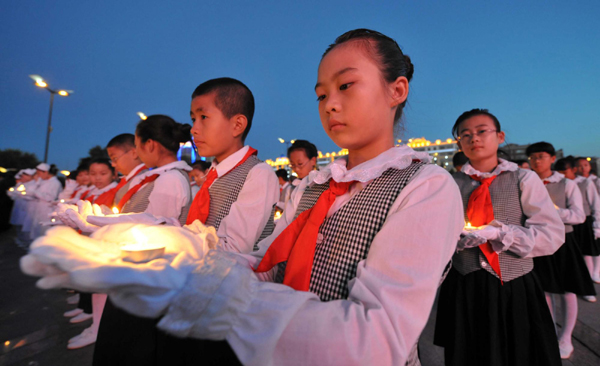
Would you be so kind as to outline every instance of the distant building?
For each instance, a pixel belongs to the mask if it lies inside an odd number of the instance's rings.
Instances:
[[[455,153],[459,151],[457,141],[451,138],[444,140],[439,139],[432,142],[422,137],[420,138],[413,138],[409,139],[406,145],[412,148],[416,151],[422,152],[426,152],[430,155],[432,163],[442,167],[447,170],[453,169],[452,159]],[[397,141],[401,143],[402,139]]]
[[[525,144],[521,145],[515,144],[507,144],[499,147],[507,156],[510,161],[520,160],[528,160],[528,156],[526,154],[526,149],[532,144]],[[564,154],[562,149],[556,150],[556,155],[557,159],[563,158]]]

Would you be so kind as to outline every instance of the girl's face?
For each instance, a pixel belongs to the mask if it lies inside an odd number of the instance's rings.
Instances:
[[[292,169],[297,175],[299,179],[302,179],[308,175],[314,168],[316,164],[316,157],[309,160],[304,150],[295,150],[290,153],[290,158],[289,158]]]
[[[90,184],[90,179],[89,172],[87,171],[82,171],[80,172],[79,172],[76,178],[76,182],[80,185],[82,185],[86,186]]]
[[[591,170],[591,166],[589,162],[588,161],[583,159],[579,159],[576,163],[577,173],[585,177],[589,176]]]
[[[142,143],[141,139],[135,134],[135,142],[136,152],[141,161],[148,167],[156,167],[156,154],[152,151],[155,149],[151,149],[149,145],[150,140],[146,141],[146,143]]]
[[[577,169],[578,168],[567,168],[566,170],[558,171],[558,172],[562,174],[568,179],[574,180],[576,178],[576,174],[575,173]]]
[[[25,174],[23,174],[19,180],[21,183],[25,183],[30,181],[34,178],[32,176]]]
[[[504,142],[504,132],[497,132],[494,122],[489,116],[483,115],[476,115],[460,123],[458,130],[459,139],[458,144],[461,149],[471,161],[479,161],[491,158],[497,155],[498,146]]]
[[[398,104],[405,101],[408,91],[408,81],[403,77],[398,78],[395,82],[389,83],[384,80],[378,66],[371,58],[357,41],[350,41],[331,50],[322,60],[319,66],[317,83],[315,89],[318,98],[320,118],[326,133],[338,146],[353,151],[367,151],[374,148],[386,146],[384,151],[394,145],[393,132],[394,115]],[[401,85],[402,90],[398,90],[397,83],[402,78]]]
[[[114,180],[114,175],[111,169],[107,165],[99,163],[94,163],[90,165],[89,174],[91,182],[95,187],[100,189],[104,188],[110,184]]]

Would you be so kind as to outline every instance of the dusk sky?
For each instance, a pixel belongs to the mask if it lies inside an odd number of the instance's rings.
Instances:
[[[236,78],[248,85],[256,98],[256,114],[247,143],[258,149],[260,159],[275,158],[286,151],[276,138],[311,140],[324,152],[340,150],[325,135],[319,120],[314,86],[321,54],[341,33],[354,28],[373,28],[395,39],[416,66],[404,119],[405,130],[400,138],[424,137],[430,140],[447,139],[455,119],[463,112],[476,107],[487,108],[498,117],[510,143],[529,143],[545,140],[564,150],[565,154],[600,156],[600,26],[600,1],[507,1],[503,2],[471,1],[437,2],[425,1],[388,1],[378,4],[368,1],[302,1],[294,5],[287,1],[4,1],[0,7],[0,149],[17,148],[43,157],[50,94],[34,85],[27,75],[39,74],[54,88],[74,89],[74,95],[55,98],[49,160],[62,169],[72,169],[94,144],[104,146],[115,135],[133,131],[138,120],[136,112],[167,115],[189,124],[190,95],[196,86],[207,79],[225,76]]]

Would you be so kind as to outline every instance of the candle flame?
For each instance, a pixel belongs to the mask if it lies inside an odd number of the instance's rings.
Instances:
[[[62,199],[61,198],[60,203],[64,203],[65,201],[66,200]]]
[[[276,212],[275,213],[274,219],[276,220],[280,219],[282,215],[281,212],[278,211]]]
[[[22,195],[26,195],[26,192],[22,191],[21,193]]]
[[[147,238],[144,236],[142,234],[139,230],[134,227],[133,229],[132,227],[132,233],[135,239],[137,244],[141,246],[145,246],[147,243]]]
[[[25,191],[25,187],[24,185],[20,185],[17,189],[19,191]]]
[[[472,226],[470,222],[467,222],[466,227],[467,228],[472,228]]]
[[[12,192],[14,191],[14,188],[10,187],[12,188],[9,188],[9,191]]]
[[[117,207],[113,207],[112,210],[113,213],[115,214],[119,214],[119,211]]]

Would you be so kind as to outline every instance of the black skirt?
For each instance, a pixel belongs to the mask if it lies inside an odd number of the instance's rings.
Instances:
[[[475,271],[464,276],[452,268],[440,289],[434,343],[445,348],[445,366],[531,366],[540,365],[561,366],[561,361],[554,326],[543,292],[535,275],[530,273],[501,285],[498,279],[484,270]]]
[[[594,286],[573,232],[566,234],[566,241],[553,255],[534,258],[534,270],[540,281],[543,291],[550,293],[563,294],[567,292],[574,293],[580,296],[592,295],[596,295]]]
[[[594,218],[591,216],[587,216],[586,221],[582,224],[574,225],[574,233],[582,254],[588,256],[600,256],[600,241],[595,239],[593,229],[593,224]]]
[[[134,316],[114,306],[111,301],[107,301],[101,321],[93,357],[93,366],[226,366],[241,365],[227,341],[215,341],[177,338],[160,331],[156,326],[160,319],[151,319]]]

